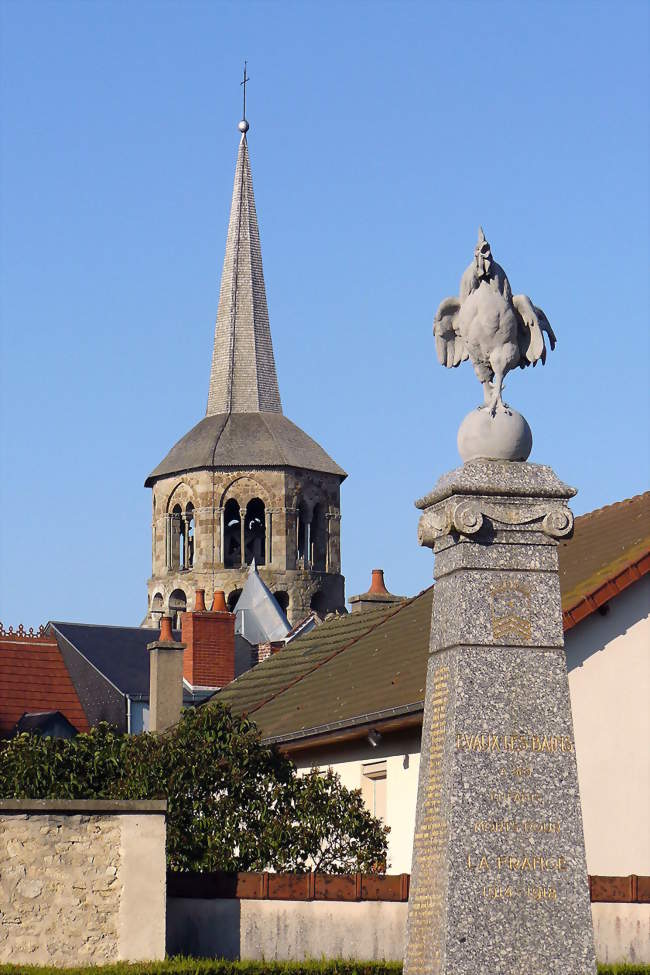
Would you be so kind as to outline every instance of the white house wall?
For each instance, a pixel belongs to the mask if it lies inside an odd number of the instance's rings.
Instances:
[[[645,577],[613,600],[607,615],[594,614],[566,633],[566,648],[589,873],[603,875],[650,874],[650,643],[650,577]],[[293,757],[300,769],[333,767],[347,787],[360,789],[363,763],[385,759],[387,763],[386,793],[386,822],[391,828],[389,839],[389,872],[410,872],[419,764],[420,729],[408,734],[386,734],[375,749],[367,740],[298,752]]]
[[[603,617],[597,612],[566,633],[566,644],[579,780],[582,803],[588,871],[594,875],[650,875],[650,576],[646,576],[609,603],[609,613]]]
[[[411,732],[382,737],[377,747],[372,747],[367,740],[306,752],[300,752],[293,756],[300,771],[306,771],[315,766],[323,769],[331,766],[340,776],[343,784],[350,789],[360,789],[362,780],[362,767],[364,763],[386,760],[386,824],[391,827],[389,839],[388,872],[393,873],[410,872],[419,764],[420,742],[420,728]]]

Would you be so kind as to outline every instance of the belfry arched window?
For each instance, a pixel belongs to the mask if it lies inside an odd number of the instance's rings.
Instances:
[[[185,612],[187,607],[187,600],[185,592],[179,589],[175,589],[171,594],[169,600],[169,614],[172,618],[172,624],[175,629],[180,629],[181,623],[181,614]]]
[[[265,564],[266,533],[265,526],[265,507],[260,498],[253,498],[248,504],[246,509],[245,524],[245,563],[250,565],[254,558],[257,565]]]
[[[184,557],[183,568],[191,568],[194,564],[195,530],[194,505],[189,501],[186,507],[183,529],[184,541]]]
[[[169,535],[168,562],[168,567],[174,569],[182,567],[182,532],[181,528],[182,524],[182,507],[177,503],[172,510],[169,521]]]
[[[194,563],[194,505],[188,501],[184,512],[180,504],[176,504],[168,517],[167,538],[167,568],[172,569],[190,569]]]
[[[239,504],[236,500],[231,498],[227,501],[224,511],[224,528],[223,549],[224,555],[223,559],[225,567],[233,567],[241,565],[241,520]]]
[[[310,609],[321,617],[324,617],[327,611],[327,600],[325,594],[321,591],[317,591],[312,597],[310,603]]]
[[[308,550],[308,538],[307,513],[305,505],[301,502],[298,506],[297,515],[297,558],[304,563],[309,562]]]
[[[273,594],[280,607],[286,615],[289,607],[289,594],[285,591],[275,591]]]
[[[311,524],[311,549],[310,560],[312,564],[312,568],[319,571],[324,571],[326,567],[326,521],[324,515],[323,506],[319,503],[314,507]]]

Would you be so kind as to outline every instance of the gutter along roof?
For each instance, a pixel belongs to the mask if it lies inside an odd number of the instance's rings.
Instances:
[[[397,730],[421,723],[433,596],[433,586],[396,607],[369,610],[328,621],[292,643],[227,686],[214,698],[230,705],[238,713],[246,713],[256,722],[264,737],[293,751],[312,743],[364,737],[369,727]],[[574,539],[559,545],[560,573],[565,631],[601,605],[592,596],[594,591],[610,598],[650,569],[650,493],[577,517]]]

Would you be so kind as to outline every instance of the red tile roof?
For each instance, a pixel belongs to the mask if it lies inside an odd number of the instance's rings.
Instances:
[[[56,640],[40,633],[32,634],[21,631],[5,633],[0,624],[0,735],[5,736],[12,732],[17,722],[25,712],[46,711],[60,711],[78,731],[89,731],[89,726],[86,716],[60,653]]]

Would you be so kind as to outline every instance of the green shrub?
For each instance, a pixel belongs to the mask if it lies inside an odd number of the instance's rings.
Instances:
[[[219,703],[185,710],[179,724],[165,735],[119,735],[105,723],[71,739],[56,739],[24,734],[0,744],[0,798],[37,798],[168,799],[167,852],[169,869],[184,871],[304,871],[311,868],[330,873],[381,872],[386,866],[388,829],[365,809],[360,792],[347,790],[332,771],[298,777],[293,763],[272,747],[264,745],[256,726]]]

